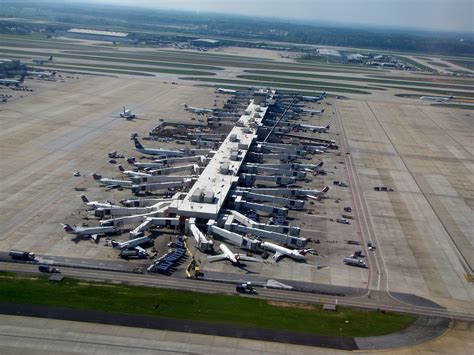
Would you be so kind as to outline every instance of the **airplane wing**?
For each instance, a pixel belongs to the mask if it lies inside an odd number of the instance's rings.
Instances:
[[[112,185],[106,185],[106,190],[110,190],[114,189],[119,188],[122,186],[118,184],[114,184]]]
[[[220,255],[213,256],[209,256],[208,255],[207,260],[211,262],[227,259],[226,255],[224,254],[218,254]]]
[[[238,260],[243,261],[259,262],[259,259],[252,257],[250,257],[245,254],[235,254],[236,257],[238,257]]]
[[[92,240],[97,241],[98,235],[99,234],[92,234],[90,235],[91,239],[94,239]]]
[[[273,260],[274,258],[275,262],[278,262],[281,257],[284,256],[282,253],[278,252],[276,252],[273,257]]]
[[[134,249],[137,250],[137,251],[142,253],[146,253],[146,250],[143,248],[139,246],[135,246]]]

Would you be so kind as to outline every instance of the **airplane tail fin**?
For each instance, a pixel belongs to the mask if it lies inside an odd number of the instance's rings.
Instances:
[[[118,165],[118,169],[122,172],[126,171],[125,170],[122,165]]]
[[[322,190],[323,193],[327,193],[330,189],[330,187],[329,186],[325,186]]]
[[[95,173],[93,174],[92,175],[94,179],[95,180],[99,180],[103,177],[102,176]]]
[[[22,74],[19,80],[19,82],[23,83],[25,78],[25,74]]]
[[[322,108],[321,113],[324,113],[325,109],[323,109]]]
[[[329,124],[324,128],[327,130],[331,129],[330,128],[330,124]]]
[[[318,165],[317,163],[317,167],[321,167],[325,164],[324,163],[322,160]]]
[[[88,203],[89,201],[87,197],[85,196],[87,195],[81,194],[80,196],[81,198],[84,203]]]
[[[323,92],[321,95],[322,98],[325,98],[326,96],[326,92]]]
[[[144,148],[140,142],[139,143],[138,139],[135,138],[134,140],[135,146],[137,149],[144,149]]]
[[[184,104],[184,108],[187,109],[188,109],[188,105],[186,104]]]
[[[53,60],[53,56],[51,55],[48,59],[48,61],[52,62]]]

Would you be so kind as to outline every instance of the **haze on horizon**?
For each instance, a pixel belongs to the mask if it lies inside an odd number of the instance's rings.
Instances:
[[[398,28],[452,31],[473,32],[474,26],[474,2],[470,0],[95,0],[94,3],[102,3],[120,5],[129,5],[159,9],[231,14],[301,20],[308,22],[314,22],[342,24],[352,25],[352,24]],[[81,0],[90,2],[92,0]]]

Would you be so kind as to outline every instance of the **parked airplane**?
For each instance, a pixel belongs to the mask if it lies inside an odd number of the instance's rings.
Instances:
[[[303,129],[304,130],[308,130],[312,132],[322,133],[326,133],[330,128],[330,127],[329,123],[327,126],[316,126],[303,124],[299,124],[299,127]]]
[[[154,155],[165,156],[169,157],[180,156],[184,156],[186,155],[183,151],[177,150],[158,149],[148,148],[143,147],[143,145],[139,142],[137,138],[134,138],[135,147],[137,147],[134,149],[143,154]]]
[[[109,208],[114,206],[112,203],[108,202],[91,201],[83,194],[80,195],[80,196],[83,202],[89,207],[94,208],[92,209],[101,208]]]
[[[315,102],[322,100],[324,100],[326,97],[326,92],[324,92],[318,96],[301,96],[302,101]]]
[[[214,110],[212,109],[203,108],[187,106],[189,105],[185,104],[184,103],[185,110],[188,111],[199,114],[212,113],[210,114],[214,113]]]
[[[320,114],[324,113],[325,110],[323,109],[319,110],[303,109],[302,108],[302,112],[312,114],[310,115]]]
[[[443,97],[439,96],[422,96],[421,95],[420,100],[430,101],[434,101],[437,103],[441,103],[445,102],[450,101],[455,98],[454,97],[454,96]]]
[[[326,194],[330,189],[330,187],[328,185],[321,190],[317,190],[311,194],[306,194],[306,198],[307,197],[314,200],[319,200],[322,196],[326,195]]]
[[[129,177],[147,177],[151,176],[151,174],[147,173],[132,171],[126,170],[121,166],[123,165],[118,165],[118,169],[124,174]]]
[[[121,250],[128,249],[136,249],[140,245],[153,242],[153,241],[154,240],[149,237],[145,236],[122,242],[117,242],[113,240],[110,243],[113,247]],[[143,250],[145,249],[141,248],[139,248]]]
[[[20,79],[16,80],[17,79],[0,79],[0,85],[3,85],[8,87],[10,86],[14,86],[19,87],[24,81],[24,75],[22,75]]]
[[[74,229],[68,224],[61,224],[63,227],[65,232],[69,234],[74,234],[80,236],[85,236],[90,237],[94,240],[97,240],[97,237],[102,235],[120,232],[116,228],[112,226],[100,227],[80,227],[74,226]]]
[[[123,112],[120,113],[120,117],[125,118],[128,120],[136,118],[136,115],[132,113],[131,109],[126,109],[125,105],[124,107],[123,105]]]
[[[237,90],[227,89],[223,88],[219,88],[215,91],[218,93],[227,94],[233,94],[237,93]]]
[[[40,78],[51,78],[55,76],[57,72],[55,71],[50,72],[42,71],[27,71],[27,75],[32,76],[36,76]]]
[[[118,180],[114,179],[102,178],[101,176],[94,173],[92,176],[93,176],[94,180],[98,181],[105,186],[107,186],[109,189],[121,187],[131,187],[132,183],[131,181],[127,180]]]
[[[305,260],[305,256],[308,252],[312,250],[313,249],[308,249],[294,250],[283,247],[272,243],[266,242],[262,242],[261,247],[266,250],[269,250],[275,252],[273,258],[277,263],[281,257],[286,256],[296,260],[301,261]]]
[[[50,57],[46,59],[44,58],[34,58],[33,57],[32,62],[39,65],[43,65],[47,62],[52,62],[53,60],[53,56],[51,55]]]
[[[228,260],[234,265],[239,265],[241,260],[242,261],[250,261],[255,262],[259,261],[258,259],[251,257],[249,257],[245,254],[241,254],[233,253],[226,245],[221,243],[219,247],[222,252],[223,253],[215,256],[209,256],[208,255],[207,260],[211,262],[223,260]]]

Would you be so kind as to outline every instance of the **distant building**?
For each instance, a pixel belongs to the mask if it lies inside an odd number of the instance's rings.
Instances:
[[[0,59],[0,78],[5,77],[12,77],[12,76],[25,74],[27,70],[27,66],[26,64],[22,64],[20,60],[12,59],[14,60],[8,59]]]
[[[196,39],[190,41],[190,44],[197,47],[219,47],[221,44],[219,40],[211,39]]]
[[[66,36],[72,38],[84,39],[101,41],[118,42],[131,42],[132,40],[128,34],[129,33],[98,30],[84,29],[76,28],[72,28],[66,32]]]

